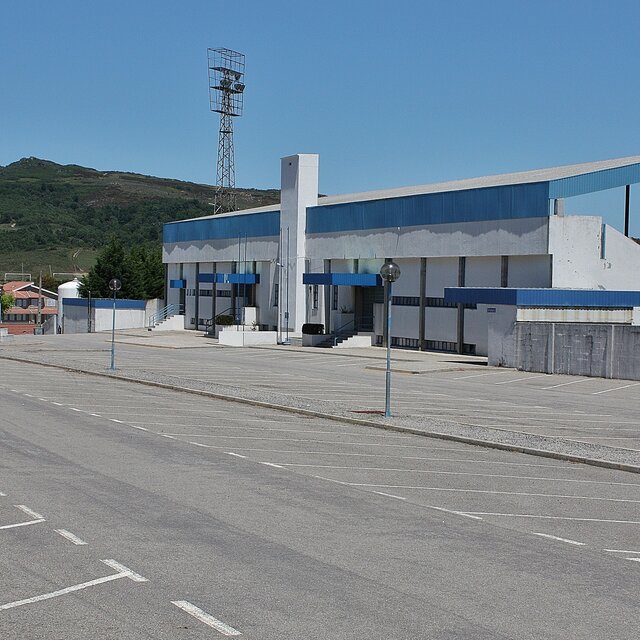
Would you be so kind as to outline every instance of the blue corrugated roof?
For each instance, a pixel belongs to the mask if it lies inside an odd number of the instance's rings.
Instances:
[[[204,241],[214,239],[226,239],[242,237],[249,237],[278,236],[280,232],[280,211],[269,211],[260,213],[242,214],[231,216],[222,216],[169,223],[163,225],[163,243],[170,243],[194,241]]]
[[[145,300],[128,299],[115,299],[116,309],[140,309],[145,310]],[[92,308],[104,309],[106,308],[110,309],[113,308],[113,298],[91,298],[90,302]],[[89,298],[65,298],[63,301],[63,305],[71,306],[88,307],[89,303]]]
[[[483,288],[451,287],[444,290],[445,302],[519,306],[524,307],[577,308],[631,308],[640,305],[640,291],[583,290],[579,289],[529,288]]]

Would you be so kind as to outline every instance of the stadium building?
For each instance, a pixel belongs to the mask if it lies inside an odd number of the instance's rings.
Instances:
[[[300,154],[281,159],[281,204],[165,224],[163,257],[167,272],[166,303],[181,305],[186,329],[208,329],[218,315],[233,315],[240,324],[299,335],[304,323],[322,323],[327,334],[364,336],[374,344],[384,343],[383,287],[378,273],[385,260],[393,259],[403,271],[392,292],[392,346],[487,355],[488,311],[495,311],[488,295],[453,298],[445,294],[445,287],[481,287],[488,290],[534,288],[631,291],[639,288],[640,246],[595,215],[564,215],[564,199],[625,186],[627,229],[630,185],[640,182],[640,157],[635,157],[434,184],[318,198],[318,155]]]

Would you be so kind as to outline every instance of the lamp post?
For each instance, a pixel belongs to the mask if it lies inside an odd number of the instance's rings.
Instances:
[[[111,359],[110,370],[115,370],[115,342],[116,298],[116,293],[122,288],[121,281],[115,278],[110,280],[109,284],[109,288],[113,293],[112,329],[111,352]]]
[[[387,352],[385,382],[385,417],[391,417],[390,401],[391,383],[391,311],[392,283],[396,281],[400,277],[401,273],[399,266],[395,263],[391,261],[384,264],[380,270],[380,275],[385,283],[386,291],[386,301],[385,310],[387,331],[386,332],[386,342]]]

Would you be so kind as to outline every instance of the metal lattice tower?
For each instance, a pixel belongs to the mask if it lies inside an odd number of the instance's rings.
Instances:
[[[210,110],[220,114],[220,120],[217,165],[216,191],[214,205],[214,214],[235,210],[235,167],[233,133],[233,118],[242,115],[243,107],[245,55],[225,48],[213,49],[209,48],[207,52],[208,56],[208,67]]]

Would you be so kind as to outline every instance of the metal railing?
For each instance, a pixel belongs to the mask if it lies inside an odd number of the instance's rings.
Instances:
[[[170,317],[174,315],[183,313],[182,305],[176,304],[169,304],[150,316],[148,322],[148,328],[151,329],[158,325],[160,323]]]

